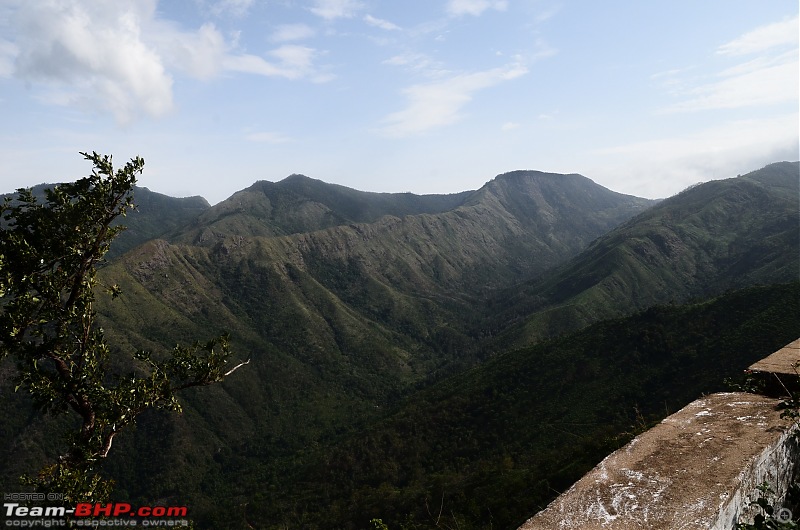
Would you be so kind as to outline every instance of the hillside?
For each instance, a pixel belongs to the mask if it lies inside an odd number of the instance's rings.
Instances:
[[[552,285],[552,294],[568,300],[584,291],[568,288],[586,281],[580,273],[607,270],[639,274],[634,267],[617,267],[618,262],[599,260],[605,256],[641,256],[641,242],[655,242],[666,233],[685,254],[669,254],[641,269],[651,274],[635,281],[636,291],[627,290],[628,280],[587,309],[591,319],[557,320],[544,313],[527,313],[559,324],[550,333],[679,298],[663,298],[664,280],[681,271],[676,283],[690,280],[680,261],[707,256],[719,241],[739,241],[742,251],[775,238],[791,249],[784,226],[773,219],[797,217],[787,200],[792,187],[762,172],[747,177],[702,185],[643,211],[641,201],[605,190],[582,177],[523,172],[501,175],[467,197],[452,211],[401,216],[381,215],[373,222],[351,223],[283,236],[245,235],[225,231],[258,210],[255,204],[170,239],[142,247],[108,269],[131,295],[124,318],[113,312],[108,317],[146,331],[141,341],[163,336],[192,337],[206,329],[230,328],[243,348],[256,353],[251,371],[200,402],[191,400],[191,413],[181,422],[159,420],[157,427],[179,441],[152,462],[153,479],[137,472],[135,495],[156,494],[160,497],[211,481],[235,496],[248,496],[234,485],[260,460],[273,463],[253,468],[272,485],[306,463],[310,449],[374,423],[417,384],[460,372],[499,347],[484,325],[506,315],[495,308],[538,301],[539,295],[517,285],[527,278],[539,278],[527,285]],[[683,298],[722,291],[729,287],[786,280],[782,275],[757,278],[755,262],[739,261],[739,268],[686,267],[693,275]],[[537,441],[559,466],[539,468],[551,485],[584,468],[569,466],[546,451],[562,451],[565,440],[557,430]],[[355,514],[344,509],[351,504],[377,516],[388,492],[368,493],[388,480],[369,475],[354,495],[375,498],[373,511],[353,499],[340,501],[344,522]],[[628,429],[644,385],[631,387],[626,410],[600,438]],[[206,470],[202,477],[189,469],[164,479],[157,469],[188,454]],[[722,381],[723,370],[706,368],[702,381],[685,389],[680,399],[691,400],[705,385]],[[275,506],[282,512],[295,496],[315,498],[321,493],[281,486],[288,494]],[[787,270],[795,258],[786,252],[766,256],[773,270]],[[618,369],[599,363],[586,373],[602,382]],[[447,426],[460,406],[438,407],[445,415],[424,412]],[[414,511],[426,499],[401,497],[398,510]],[[323,458],[354,463],[356,476],[363,456],[329,455]],[[429,464],[420,463],[411,473],[440,476]],[[204,411],[215,402],[225,403],[226,416]],[[419,458],[441,452],[433,444],[416,452]],[[317,470],[295,479],[301,484],[313,483]],[[719,283],[703,291],[695,289],[717,275]],[[549,367],[541,376],[556,382],[573,376],[553,376]],[[132,443],[141,450],[153,441],[138,436]],[[168,313],[170,318],[160,323],[142,316]],[[440,443],[446,455],[461,455],[460,449]],[[563,402],[540,404],[566,414]],[[276,490],[255,497],[266,506]],[[662,368],[639,369],[657,379]],[[264,508],[263,521],[273,521],[277,515]],[[236,469],[236,476],[219,482],[228,469]],[[345,210],[334,201],[328,201],[330,211]],[[504,301],[485,304],[499,291]],[[645,414],[659,414],[663,401]],[[397,465],[417,458],[397,456]],[[326,491],[348,491],[344,483]],[[444,439],[463,439],[450,430]],[[404,439],[403,430],[389,439]],[[205,455],[214,445],[214,460]],[[517,333],[513,326],[502,339]],[[513,296],[502,290],[512,285]]]
[[[455,289],[470,292],[483,288],[486,280],[497,284],[538,274],[555,263],[577,252],[593,239],[651,205],[651,201],[612,192],[579,175],[560,175],[521,170],[499,176],[476,191],[447,195],[382,194],[361,192],[296,175],[277,183],[260,182],[212,208],[200,218],[197,225],[174,240],[182,243],[207,247],[229,245],[228,237],[243,238],[295,235],[284,240],[290,245],[323,254],[326,260],[352,257],[372,272],[383,267],[382,276],[413,275],[414,279],[435,276],[436,289],[444,281],[456,280]],[[406,262],[394,272],[388,262]],[[532,251],[539,259],[529,260]],[[486,267],[494,269],[486,275]]]
[[[371,518],[381,518],[392,528],[439,528],[443,525],[465,529],[515,528],[609,453],[629,440],[633,435],[706,392],[725,390],[724,377],[736,378],[751,363],[800,335],[800,283],[787,285],[750,288],[697,304],[653,308],[627,318],[602,322],[571,335],[503,355],[408,398],[357,433],[331,438],[277,462],[264,450],[217,452],[212,472],[204,477],[203,488],[214,484],[214,495],[202,519],[204,528],[238,528],[245,520],[259,528],[366,529]],[[249,500],[247,505],[219,506],[220,495]]]
[[[800,277],[800,213],[798,207],[800,192],[800,171],[797,163],[776,163],[740,177],[697,185],[656,205],[596,240],[578,255],[544,277],[500,294],[490,306],[497,310],[493,332],[505,328],[505,333],[497,343],[497,349],[523,344],[605,318],[621,315],[653,305],[710,296],[745,286],[793,281]]]
[[[107,255],[107,259],[112,259],[121,255],[133,248],[153,239],[164,236],[177,229],[183,228],[194,220],[210,207],[209,203],[203,198],[198,196],[183,198],[176,198],[154,192],[145,187],[134,186],[135,208],[131,209],[123,219],[119,219],[117,224],[124,224],[127,228],[116,238]],[[40,200],[45,197],[45,189],[52,188],[59,184],[41,184],[31,188],[33,195]],[[0,194],[0,200],[16,198],[16,193]]]
[[[645,208],[650,202],[611,192],[580,176],[527,172],[499,177],[465,199],[459,206],[444,212],[397,216],[397,203],[382,195],[370,210],[377,221],[345,224],[286,236],[252,235],[276,230],[276,221],[264,212],[278,212],[274,188],[300,184],[316,189],[310,196],[324,196],[332,218],[346,218],[353,205],[325,192],[329,185],[297,176],[265,188],[273,195],[248,191],[249,203],[237,195],[205,212],[188,230],[167,240],[151,241],[107,268],[108,281],[120,284],[131,296],[126,308],[102,308],[121,335],[140,336],[142,342],[158,337],[195,335],[199,331],[225,327],[260,344],[259,349],[273,348],[314,365],[325,365],[344,374],[366,370],[373,374],[387,371],[395,378],[418,378],[476,349],[471,322],[480,318],[479,300],[490,290],[534,277],[575,254],[596,237]],[[429,209],[442,198],[411,198],[401,194],[407,203],[403,208]],[[354,388],[365,385],[372,375],[355,374]],[[346,197],[373,198],[351,190]],[[297,215],[302,224],[306,210],[299,208]],[[307,204],[321,204],[308,197]]]
[[[399,217],[427,213],[433,214],[448,211],[458,207],[471,192],[467,191],[448,195],[417,195],[410,193],[377,193],[365,192],[295,174],[277,182],[259,181],[212,208],[200,219],[199,224],[203,229],[247,235],[278,236],[306,232],[355,223],[371,223],[387,215]]]
[[[134,194],[136,208],[128,213],[126,217],[119,222],[127,227],[115,241],[107,257],[112,259],[150,240],[162,237],[187,226],[210,207],[209,203],[203,198],[198,196],[182,198],[175,198],[152,191],[144,187],[135,187]]]

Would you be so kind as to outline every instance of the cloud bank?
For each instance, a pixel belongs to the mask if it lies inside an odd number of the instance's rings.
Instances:
[[[417,134],[457,122],[461,117],[461,110],[473,97],[479,91],[519,77],[527,73],[528,69],[519,63],[472,73],[453,75],[449,77],[431,82],[413,85],[403,90],[408,105],[402,110],[388,115],[384,120],[385,125],[380,132],[389,137],[403,137]]]
[[[800,70],[798,59],[798,17],[759,27],[717,48],[716,54],[720,59],[739,60],[738,64],[722,68],[710,79],[685,89],[680,94],[682,101],[667,108],[665,112],[690,112],[719,109],[731,109],[747,107],[766,106],[797,101]]]
[[[74,106],[95,112],[99,109],[111,113],[119,124],[127,124],[141,116],[162,117],[174,109],[173,88],[175,75],[184,75],[195,79],[208,80],[230,71],[294,80],[308,78],[314,81],[326,80],[313,63],[318,55],[314,48],[284,43],[262,55],[243,53],[210,22],[195,29],[186,29],[160,17],[156,9],[157,0],[132,0],[124,2],[109,2],[102,0],[63,0],[50,2],[20,2],[5,9],[9,16],[7,30],[12,40],[0,39],[0,76],[15,77],[34,86],[40,100],[50,104]],[[311,36],[314,31],[301,25],[280,27],[272,39],[281,43]],[[253,2],[245,0],[227,0],[214,5],[230,14],[243,14]],[[325,14],[342,13],[354,2],[329,0],[317,2]]]

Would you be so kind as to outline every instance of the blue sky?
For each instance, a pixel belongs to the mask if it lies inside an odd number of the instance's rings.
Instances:
[[[293,172],[366,191],[444,193],[475,189],[501,172],[522,169],[582,174],[615,191],[653,198],[669,196],[696,182],[734,176],[779,160],[798,160],[798,3],[794,0],[749,1],[723,0],[618,1],[612,0],[158,0],[0,0],[0,191],[78,178],[90,170],[77,151],[111,153],[119,164],[138,154],[147,161],[139,184],[173,196],[202,195],[214,204],[258,180],[279,181]]]

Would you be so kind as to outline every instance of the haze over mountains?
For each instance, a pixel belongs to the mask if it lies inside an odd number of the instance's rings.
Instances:
[[[242,358],[252,356],[254,362],[224,384],[188,394],[183,416],[148,415],[134,432],[122,437],[106,469],[120,482],[120,498],[189,504],[204,528],[242,528],[242,520],[259,528],[365,528],[371,516],[418,528],[435,527],[423,508],[449,496],[452,524],[467,528],[510,528],[602,456],[630,426],[632,410],[638,403],[649,420],[690,400],[756,358],[800,335],[797,281],[800,277],[800,163],[780,162],[736,178],[700,184],[661,202],[615,193],[582,176],[517,171],[500,175],[477,190],[444,195],[366,193],[295,174],[277,183],[259,182],[212,207],[201,198],[175,199],[137,188],[139,212],[131,215],[100,277],[123,288],[121,300],[98,300],[108,341],[122,353],[139,347],[155,350],[229,331]],[[3,388],[2,449],[4,486],[49,449],[39,439],[49,424],[10,412],[25,402]],[[547,426],[570,420],[575,437]],[[678,364],[694,367],[698,376],[680,379]],[[674,307],[636,313],[658,304]]]

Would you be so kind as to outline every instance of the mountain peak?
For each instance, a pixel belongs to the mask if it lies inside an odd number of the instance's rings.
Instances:
[[[327,185],[332,185],[320,180],[312,178],[302,174],[294,173],[277,182],[277,184],[307,183],[315,183]]]
[[[564,174],[540,171],[539,170],[522,169],[518,170],[514,170],[496,175],[495,180],[508,180],[526,178],[559,178],[581,176],[576,174]]]

